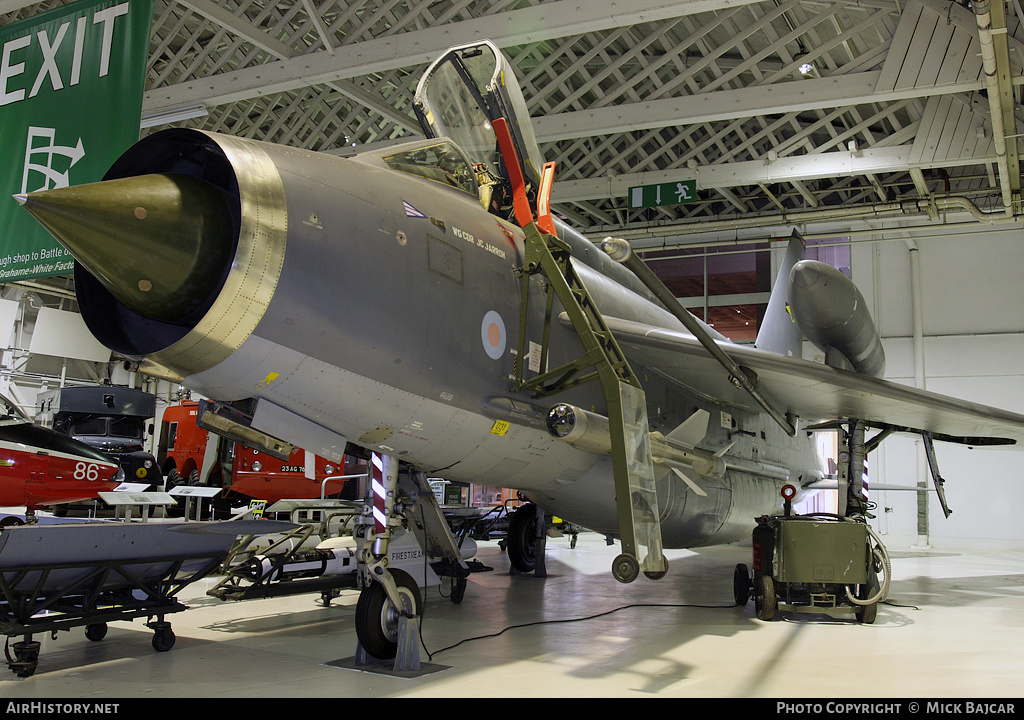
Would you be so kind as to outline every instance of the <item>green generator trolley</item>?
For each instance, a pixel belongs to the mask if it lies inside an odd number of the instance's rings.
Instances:
[[[791,515],[791,502],[797,490],[791,484],[782,489],[785,508],[784,516],[759,518],[752,534],[753,554],[752,574],[743,563],[736,566],[734,577],[734,592],[737,605],[745,605],[753,594],[757,619],[772,620],[779,609],[805,613],[823,613],[835,616],[855,616],[860,623],[874,623],[878,603],[886,598],[889,582],[889,560],[884,548],[864,519],[821,513],[806,515]],[[883,583],[879,582],[879,572],[883,572]]]

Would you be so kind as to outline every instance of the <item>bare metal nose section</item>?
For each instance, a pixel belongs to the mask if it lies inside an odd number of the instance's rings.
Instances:
[[[214,367],[235,352],[255,330],[274,294],[284,261],[288,225],[284,187],[276,165],[261,144],[214,133],[177,129],[149,135],[123,154],[100,183],[15,196],[76,258],[75,285],[81,312],[92,334],[115,352],[140,360],[143,373],[176,381]]]
[[[232,226],[229,209],[220,191],[202,180],[184,175],[153,174],[21,195],[16,198],[123,305],[142,316],[172,323],[185,324],[197,321],[221,286],[230,262]]]

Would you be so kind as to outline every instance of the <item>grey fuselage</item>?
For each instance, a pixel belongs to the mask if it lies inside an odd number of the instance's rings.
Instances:
[[[113,167],[111,177],[171,172],[196,174],[236,198],[235,255],[217,302],[229,308],[184,329],[119,317],[106,310],[111,302],[80,301],[87,322],[100,340],[210,398],[224,401],[257,398],[361,447],[393,456],[432,475],[455,481],[518,489],[549,511],[593,531],[615,535],[617,519],[610,457],[578,450],[546,432],[542,419],[553,404],[564,402],[604,414],[604,398],[596,381],[545,399],[510,392],[520,328],[523,230],[485,211],[475,195],[439,180],[390,168],[384,160],[406,145],[349,159],[192,131],[172,131],[144,139]],[[730,469],[723,478],[702,479],[706,497],[698,496],[671,472],[661,472],[658,484],[664,546],[683,547],[723,543],[749,536],[756,517],[779,511],[782,484],[807,485],[822,476],[813,440],[805,432],[791,438],[765,415],[719,405],[638,364],[633,368],[644,384],[651,430],[667,434],[700,407],[711,412],[708,432],[699,447],[732,457],[787,469],[765,476]],[[560,226],[560,237],[572,246],[574,262],[602,314],[676,330],[683,328],[628,272],[571,229]],[[571,327],[552,321],[550,367],[579,356],[583,348]],[[544,326],[543,277],[533,276],[526,340],[540,346]],[[283,439],[308,448],[316,446],[305,422],[296,422]],[[522,360],[530,377],[540,369],[529,352]],[[254,270],[252,257],[262,252],[268,260]],[[234,281],[244,271],[252,281]]]

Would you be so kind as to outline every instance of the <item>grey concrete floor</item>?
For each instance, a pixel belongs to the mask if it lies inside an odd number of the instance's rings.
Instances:
[[[422,625],[421,661],[437,669],[412,679],[330,665],[353,656],[356,646],[354,618],[357,593],[346,590],[326,608],[315,594],[237,602],[220,601],[204,594],[216,579],[205,579],[186,588],[180,596],[190,610],[168,616],[177,639],[170,652],[154,652],[144,620],[112,623],[105,640],[87,641],[81,628],[44,637],[36,674],[21,679],[0,666],[0,698],[110,698],[451,697],[513,697],[950,698],[1018,698],[1024,669],[1024,552],[888,548],[893,559],[893,581],[888,603],[882,606],[873,626],[825,616],[782,612],[770,623],[756,619],[752,602],[736,608],[731,595],[735,563],[749,563],[750,547],[730,546],[667,553],[671,567],[666,579],[621,585],[608,572],[618,546],[608,547],[600,536],[584,533],[572,550],[567,537],[548,541],[548,578],[511,576],[506,555],[493,543],[481,543],[477,558],[494,570],[472,575],[463,603],[455,605],[431,588]]]

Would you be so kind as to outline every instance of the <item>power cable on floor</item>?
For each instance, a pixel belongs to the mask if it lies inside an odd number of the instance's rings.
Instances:
[[[568,618],[556,620],[544,620],[510,626],[491,634],[467,638],[432,653],[426,647],[421,634],[420,641],[423,648],[427,654],[428,660],[432,660],[434,656],[452,649],[468,642],[497,637],[508,631],[528,627],[544,625],[578,622],[596,619],[624,610],[638,608],[667,608],[678,609],[682,608],[713,609],[728,609],[738,607],[734,604],[730,605],[669,604],[658,604],[638,603],[623,606],[589,616],[574,618]]]
[[[511,630],[543,625],[579,622],[600,618],[623,610],[639,608],[699,609],[729,609],[739,607],[735,604],[723,605],[678,604],[637,603],[622,606],[596,614],[584,617],[537,621],[509,626],[495,633],[467,638],[436,651],[432,652],[427,648],[422,635],[423,626],[421,621],[420,628],[420,643],[427,655],[429,661],[435,656],[469,642],[497,637]],[[899,605],[890,601],[885,601],[881,604],[895,607],[920,609],[912,605]],[[447,597],[442,592],[441,597]]]

